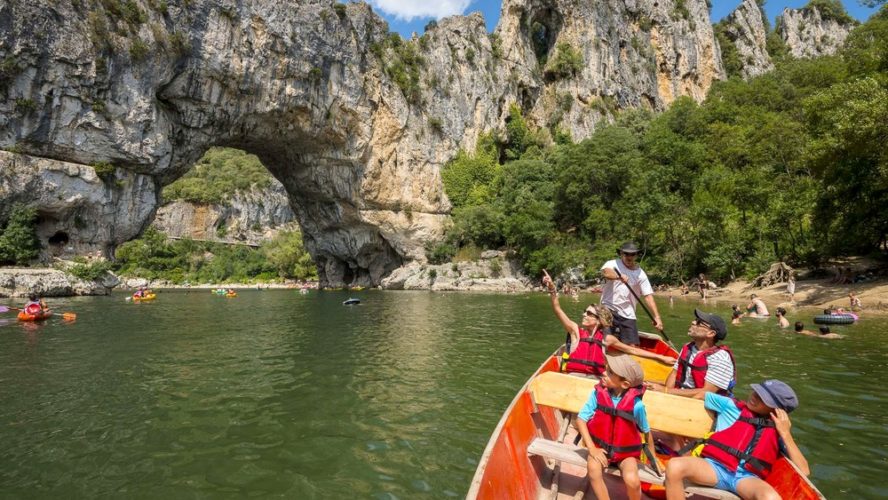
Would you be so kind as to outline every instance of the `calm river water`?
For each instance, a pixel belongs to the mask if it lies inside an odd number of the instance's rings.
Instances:
[[[202,291],[167,291],[150,304],[129,304],[120,296],[51,300],[57,311],[76,311],[79,319],[71,324],[55,318],[43,325],[18,324],[11,313],[0,316],[0,497],[77,497],[178,498],[182,497],[401,498],[463,497],[490,434],[515,392],[564,337],[544,295],[491,295],[412,292],[316,292],[303,296],[291,291],[244,291],[231,300]],[[847,338],[827,341],[783,333],[770,321],[751,320],[730,330],[728,341],[737,355],[741,388],[764,377],[780,377],[795,387],[803,405],[793,415],[793,432],[812,465],[814,481],[829,498],[886,498],[888,489],[882,481],[888,468],[888,398],[883,391],[888,355],[883,339],[888,319],[863,319],[855,326],[835,328]],[[668,333],[677,344],[684,338],[694,303],[660,301]],[[572,316],[579,318],[583,304],[566,299],[561,303]],[[790,312],[790,320],[809,320],[816,311]],[[363,299],[361,306],[343,307],[340,302],[351,295]],[[729,318],[729,303],[709,306]]]

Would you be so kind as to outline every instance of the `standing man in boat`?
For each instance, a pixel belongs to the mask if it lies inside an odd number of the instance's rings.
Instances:
[[[630,288],[636,291],[636,295],[641,296],[654,316],[652,324],[659,331],[663,331],[663,324],[653,297],[653,290],[646,274],[638,265],[636,261],[639,250],[633,242],[626,242],[616,251],[621,258],[608,261],[602,266],[601,271],[606,283],[602,289],[601,304],[607,308],[613,313],[614,321],[614,331],[622,343],[632,345],[639,345],[639,339],[635,309],[637,301]]]
[[[726,346],[718,344],[727,336],[727,327],[721,317],[695,309],[695,317],[687,331],[692,340],[683,346],[677,360],[664,385],[649,383],[651,389],[687,397],[701,397],[708,392],[724,395],[730,395],[736,382],[736,369],[732,351]]]
[[[584,310],[581,326],[570,319],[560,306],[557,289],[547,271],[543,270],[543,284],[549,292],[553,309],[560,322],[570,336],[572,348],[563,364],[562,371],[577,373],[583,373],[600,376],[605,373],[605,359],[608,349],[614,349],[638,356],[653,359],[666,364],[671,364],[675,363],[675,358],[650,352],[637,347],[625,344],[611,333],[611,313],[605,308],[591,304]]]

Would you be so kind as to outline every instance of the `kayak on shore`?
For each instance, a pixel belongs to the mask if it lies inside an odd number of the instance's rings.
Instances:
[[[589,450],[573,444],[577,434],[571,419],[584,405],[599,380],[559,372],[562,346],[544,362],[519,391],[499,421],[480,460],[466,499],[505,498],[535,500],[539,498],[565,499],[584,498],[588,483],[586,461]],[[703,407],[703,401],[649,390],[644,396],[648,419],[655,436],[667,433],[695,438],[704,438],[712,426],[713,418]],[[824,498],[812,483],[785,457],[781,457],[775,464],[767,480],[784,499],[820,500]],[[665,498],[662,471],[655,471],[646,465],[639,468],[639,476],[642,482],[643,498]],[[735,495],[723,490],[689,484],[684,488],[689,498],[737,499]],[[664,381],[671,368],[652,360],[636,357],[644,371],[646,381]],[[655,335],[640,332],[641,349],[677,357],[678,353]],[[605,483],[612,498],[625,498],[625,487],[618,470],[608,470]],[[665,464],[671,457],[658,454],[657,458]]]

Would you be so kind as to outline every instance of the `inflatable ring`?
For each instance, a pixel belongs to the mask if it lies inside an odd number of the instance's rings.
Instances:
[[[819,315],[815,316],[813,320],[815,324],[851,324],[855,322],[855,318],[853,316],[846,314],[833,314],[829,315]]]

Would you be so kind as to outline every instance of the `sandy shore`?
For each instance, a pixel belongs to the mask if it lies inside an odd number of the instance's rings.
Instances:
[[[791,308],[809,307],[822,309],[831,306],[849,308],[848,292],[853,291],[862,302],[864,313],[870,313],[888,315],[888,280],[882,279],[847,285],[837,285],[829,283],[829,279],[797,281],[794,302],[790,302],[789,296],[786,292],[786,284],[782,283],[763,288],[755,288],[743,280],[737,280],[720,289],[712,291],[706,302],[737,304],[743,309],[748,304],[750,294],[754,293],[766,303],[772,315],[777,307]],[[695,291],[683,296],[677,288],[664,292],[657,292],[659,296],[672,296],[689,300],[701,300],[699,293]]]

